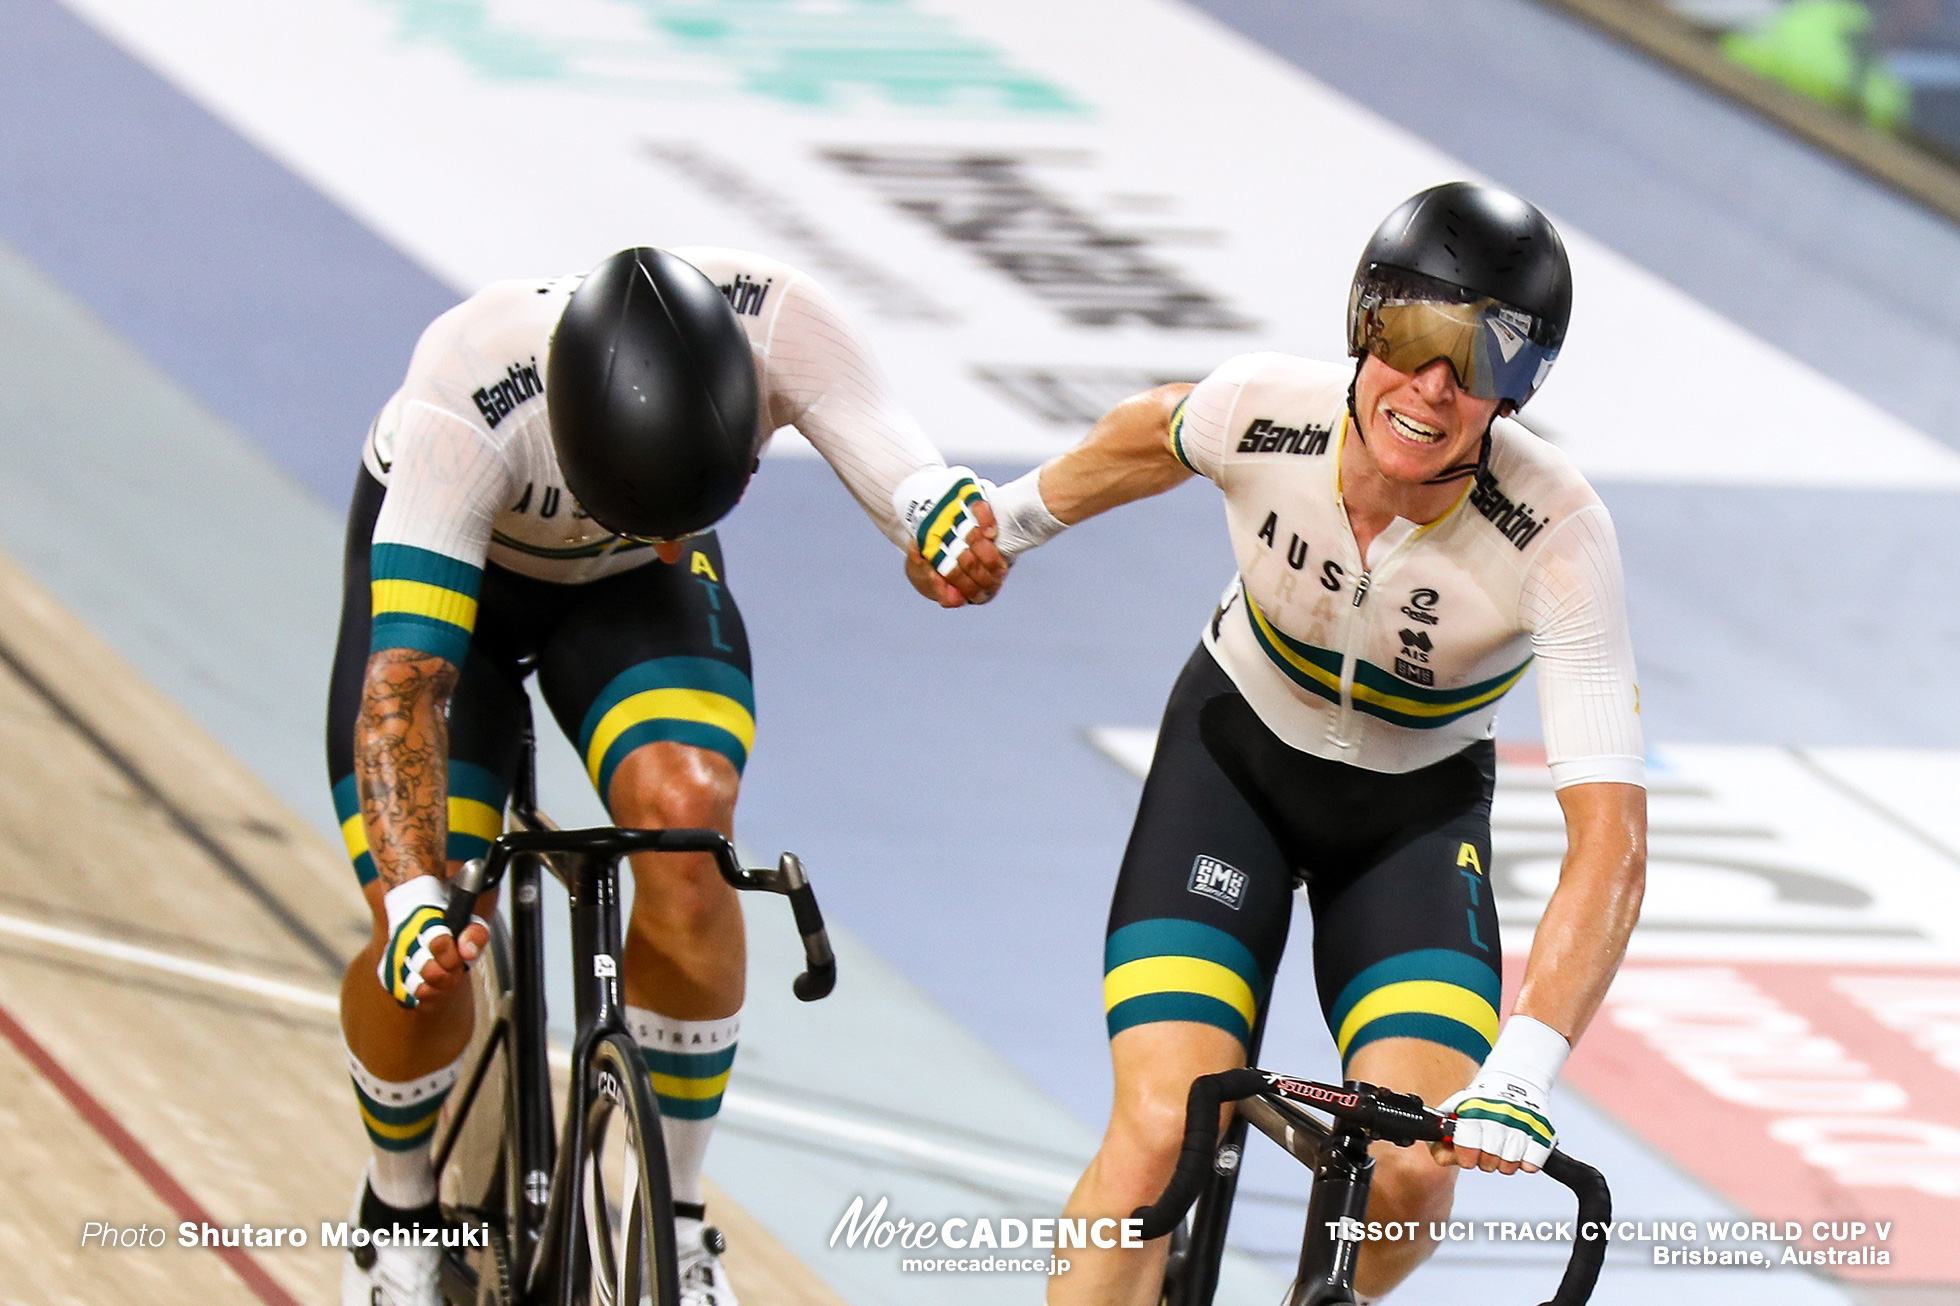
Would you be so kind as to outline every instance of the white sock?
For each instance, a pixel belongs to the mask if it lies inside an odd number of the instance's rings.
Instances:
[[[374,1149],[368,1173],[370,1187],[381,1202],[400,1209],[413,1209],[436,1201],[437,1191],[432,1159],[432,1146],[440,1108],[460,1075],[462,1058],[426,1076],[404,1082],[385,1081],[372,1074],[349,1049],[348,1064],[363,1119]]]
[[[625,1011],[627,1027],[642,1050],[658,1100],[674,1201],[702,1204],[701,1175],[706,1152],[734,1056],[740,1025],[740,1012],[721,1020],[683,1021],[630,1005]]]

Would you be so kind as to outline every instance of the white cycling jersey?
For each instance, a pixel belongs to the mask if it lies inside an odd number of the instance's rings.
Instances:
[[[405,381],[375,420],[364,451],[364,465],[390,489],[375,526],[374,543],[430,552],[477,570],[488,560],[530,577],[564,583],[586,582],[655,560],[652,547],[623,540],[586,516],[569,494],[556,459],[542,390],[551,333],[582,276],[493,283],[435,320],[419,338]],[[828,293],[807,276],[774,259],[733,249],[695,247],[672,250],[719,285],[749,337],[758,376],[761,438],[792,425],[816,447],[883,532],[902,547],[907,535],[893,508],[893,490],[909,473],[944,462],[915,422],[892,397],[869,346]]]
[[[1194,389],[1173,418],[1173,448],[1181,462],[1221,486],[1239,572],[1204,634],[1205,644],[1266,725],[1293,748],[1381,772],[1401,773],[1436,762],[1491,734],[1498,701],[1536,656],[1545,744],[1556,786],[1605,781],[1644,784],[1644,753],[1616,539],[1607,509],[1561,452],[1506,418],[1494,423],[1488,464],[1446,514],[1424,526],[1398,518],[1359,554],[1341,495],[1339,465],[1350,430],[1347,394],[1353,368],[1263,352],[1232,359]]]

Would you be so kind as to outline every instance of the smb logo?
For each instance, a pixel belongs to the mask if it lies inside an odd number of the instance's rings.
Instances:
[[[1213,899],[1235,910],[1241,908],[1247,877],[1244,872],[1210,856],[1200,855],[1195,859],[1188,887],[1190,892]]]

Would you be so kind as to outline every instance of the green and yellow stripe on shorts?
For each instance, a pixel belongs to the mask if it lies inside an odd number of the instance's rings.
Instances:
[[[486,854],[490,844],[503,830],[503,816],[507,795],[504,785],[489,769],[452,758],[448,763],[448,827],[446,858],[460,862]],[[333,795],[343,841],[360,883],[364,886],[377,878],[362,819],[356,775],[348,774],[334,786]]]
[[[1454,1048],[1480,1064],[1487,1057],[1500,1029],[1497,1010],[1501,997],[1501,981],[1496,971],[1473,956],[1447,949],[1424,949],[1394,955],[1365,969],[1346,985],[1328,1012],[1328,1022],[1344,1067],[1361,1048],[1376,1040],[1395,1037],[1419,1038]]]
[[[1267,986],[1250,949],[1227,932],[1205,924],[1171,917],[1136,921],[1113,932],[1106,941],[1104,982],[1107,1027],[1111,1037],[1137,1025],[1166,1021],[1190,1021],[1212,1025],[1247,1043]]]
[[[619,674],[605,687],[585,716],[578,743],[589,775],[602,801],[609,801],[611,779],[619,763],[636,748],[651,742],[676,742],[720,753],[741,773],[755,735],[753,691],[749,676],[735,666],[709,658],[677,656],[644,661]]]
[[[371,617],[370,653],[403,647],[439,657],[461,667],[475,622],[482,569],[462,560],[416,546],[376,542],[370,555]]]

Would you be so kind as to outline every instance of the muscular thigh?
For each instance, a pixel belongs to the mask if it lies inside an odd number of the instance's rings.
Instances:
[[[716,756],[741,775],[754,739],[754,705],[749,651],[742,619],[727,585],[725,565],[713,532],[689,540],[678,562],[654,562],[579,588],[539,654],[539,677],[543,693],[562,729],[575,744],[599,796],[612,805],[615,774],[638,751],[639,763],[671,749],[646,750],[648,745],[677,745]]]
[[[1214,1025],[1247,1046],[1283,951],[1290,919],[1293,872],[1265,823],[1216,762],[1200,737],[1199,720],[1207,701],[1236,691],[1202,647],[1185,669],[1171,695],[1112,903],[1105,954],[1105,1003],[1110,1036],[1157,1022],[1183,1021]]]
[[[1379,801],[1400,814],[1400,830],[1357,864],[1308,876],[1315,923],[1314,966],[1323,1009],[1345,1067],[1369,1046],[1393,1039],[1417,1039],[1440,1045],[1481,1063],[1497,1034],[1502,965],[1497,919],[1486,871],[1490,861],[1490,789],[1494,775],[1493,749],[1486,742],[1435,765],[1456,774],[1390,778]]]

